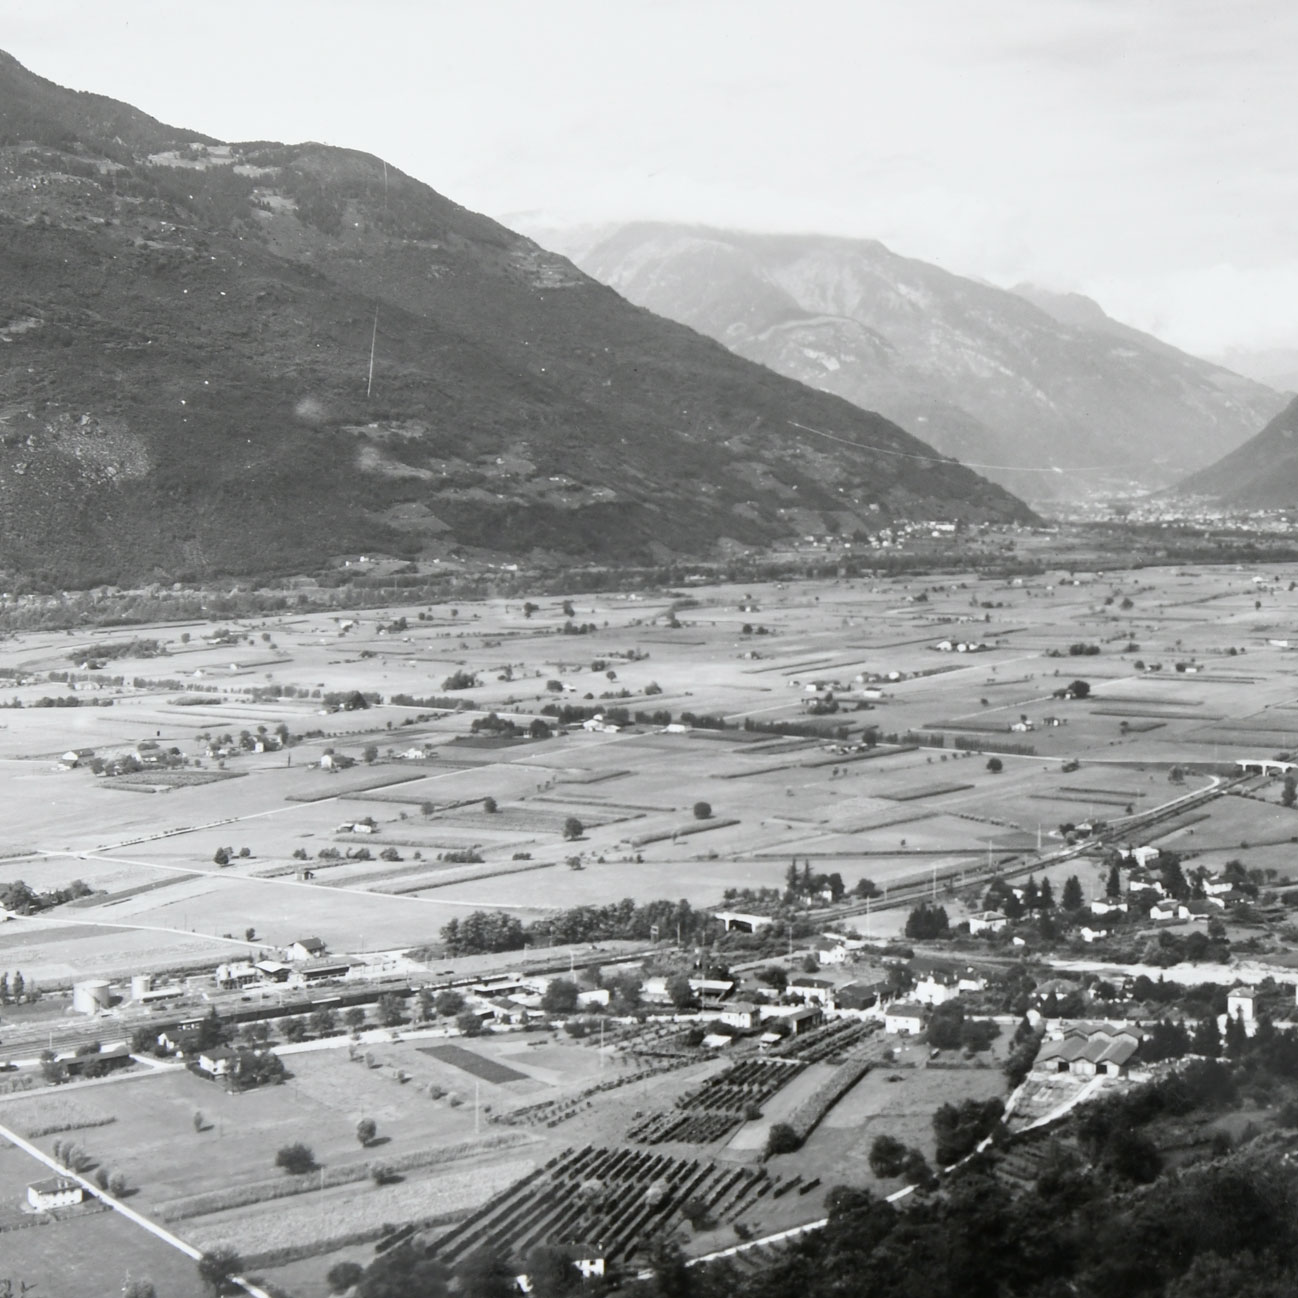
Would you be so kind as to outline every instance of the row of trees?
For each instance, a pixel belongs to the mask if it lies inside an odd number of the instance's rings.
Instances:
[[[522,949],[526,945],[538,946],[573,944],[617,939],[647,941],[657,936],[678,938],[686,944],[701,935],[711,916],[695,909],[686,901],[658,900],[640,905],[630,898],[600,906],[580,906],[567,909],[525,925],[516,917],[503,912],[474,911],[462,919],[451,919],[440,931],[441,940],[450,954],[461,955]]]

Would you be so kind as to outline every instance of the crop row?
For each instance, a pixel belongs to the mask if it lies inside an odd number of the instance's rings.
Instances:
[[[675,1228],[684,1217],[683,1208],[718,1222],[733,1221],[738,1213],[780,1185],[759,1167],[723,1168],[710,1163],[627,1149],[588,1148],[566,1152],[490,1201],[439,1239],[430,1251],[450,1265],[479,1249],[496,1250],[519,1258],[535,1243],[580,1243],[596,1247],[605,1258],[622,1261],[634,1255],[644,1239]]]
[[[622,1074],[591,1085],[571,1095],[543,1101],[493,1116],[493,1121],[505,1125],[538,1125],[543,1123],[550,1128],[592,1106],[591,1099],[595,1095],[652,1078],[668,1071],[689,1065],[696,1061],[688,1057],[658,1063],[653,1066]]]
[[[827,1061],[839,1063],[866,1038],[876,1031],[879,1025],[876,1021],[867,1022],[850,1019],[839,1019],[802,1037],[788,1038],[770,1052],[780,1058],[795,1058],[807,1064]]]
[[[702,1144],[721,1139],[746,1119],[742,1114],[726,1110],[714,1112],[658,1112],[647,1115],[632,1126],[627,1133],[628,1140],[643,1144],[658,1144],[667,1141]]]
[[[763,1057],[737,1062],[715,1077],[709,1079],[677,1100],[677,1108],[732,1112],[742,1115],[754,1104],[759,1105],[793,1080],[806,1065],[801,1059],[780,1060]]]

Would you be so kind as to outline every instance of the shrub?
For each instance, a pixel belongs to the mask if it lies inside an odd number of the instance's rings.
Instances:
[[[299,1141],[279,1148],[274,1164],[291,1175],[300,1175],[314,1170],[316,1166],[314,1155],[308,1146]]]
[[[217,1295],[221,1294],[232,1277],[242,1271],[244,1263],[239,1253],[229,1246],[221,1246],[204,1253],[198,1260],[197,1266],[200,1279],[210,1294]]]
[[[765,1153],[767,1157],[794,1152],[800,1147],[802,1142],[792,1127],[786,1123],[774,1123],[769,1131]]]
[[[869,1162],[872,1172],[881,1179],[891,1179],[902,1174],[908,1149],[902,1142],[889,1135],[881,1134],[875,1138],[869,1153]]]
[[[355,1286],[365,1273],[362,1265],[353,1261],[341,1261],[332,1266],[326,1274],[326,1280],[332,1293],[341,1294]]]
[[[700,800],[693,805],[693,814],[695,819],[702,820],[709,819],[712,815],[712,808],[708,802]]]

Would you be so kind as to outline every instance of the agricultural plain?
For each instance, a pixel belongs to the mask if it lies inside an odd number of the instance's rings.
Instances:
[[[304,614],[264,622],[17,636],[0,646],[11,679],[0,721],[0,765],[6,800],[0,880],[47,890],[80,878],[94,895],[0,933],[6,962],[48,982],[217,959],[318,934],[335,950],[395,949],[432,941],[446,921],[476,907],[506,907],[521,914],[626,896],[716,902],[727,887],[776,886],[793,855],[834,862],[845,878],[900,879],[1033,848],[1063,821],[1122,817],[1165,799],[1170,765],[1197,768],[1298,746],[1298,716],[1288,643],[1296,598],[1287,573],[1148,570],[995,581],[851,582],[580,597],[566,616],[560,600],[363,611],[346,618]],[[727,730],[643,724],[594,733],[542,713],[546,706],[724,720]],[[152,740],[186,765],[107,777],[59,761],[77,748],[107,759]],[[214,740],[272,736],[279,727],[293,736],[287,748],[209,757]],[[510,739],[472,726],[494,713],[525,731],[539,717],[552,737]],[[92,649],[153,641],[161,652],[99,661]],[[324,699],[362,693],[382,700],[358,711],[328,710]],[[1051,698],[1077,677],[1091,686],[1087,699]],[[838,753],[833,743],[860,743],[874,729],[877,747]],[[820,727],[791,737],[743,726]],[[344,771],[319,769],[327,754],[356,762]],[[47,698],[74,699],[79,707],[36,707]],[[1003,770],[987,770],[987,753],[1000,750]],[[570,817],[582,824],[578,839],[563,837]],[[974,653],[933,646],[975,642]]]
[[[81,895],[0,923],[0,968],[41,987],[41,1002],[2,1011],[0,1043],[72,1031],[65,993],[83,979],[202,975],[220,962],[272,958],[308,935],[376,975],[401,974],[418,985],[500,963],[441,950],[443,927],[478,910],[503,910],[527,922],[572,906],[664,898],[743,910],[743,889],[781,888],[792,860],[875,884],[884,896],[841,917],[869,937],[896,935],[907,914],[886,896],[931,882],[956,908],[976,909],[980,881],[1063,847],[1063,826],[1106,821],[1219,866],[1247,845],[1251,863],[1287,867],[1298,818],[1273,789],[1181,809],[1178,801],[1230,776],[1237,762],[1298,751],[1297,571],[1146,568],[1108,573],[1054,571],[1014,580],[947,578],[726,586],[321,613],[309,605],[279,618],[16,635],[0,643],[1,886]],[[290,1081],[268,1091],[229,1095],[172,1064],[80,1092],[80,1139],[130,1182],[141,1207],[202,1247],[234,1242],[295,1293],[323,1293],[323,1268],[387,1221],[450,1219],[578,1142],[617,1144],[632,1127],[720,1069],[706,1060],[600,1089],[634,1067],[616,1045],[519,1034],[472,1044],[484,1064],[457,1059],[440,1031],[380,1033],[371,1015],[362,1041],[285,1054]],[[870,1182],[864,1156],[879,1120],[919,1133],[944,1095],[995,1093],[1002,1080],[996,1070],[871,1072],[794,1158],[801,1175]],[[267,1151],[309,1134],[322,1176],[268,1222],[262,1196],[279,1176]],[[578,1125],[497,1121],[532,1104],[595,1095]],[[757,1227],[791,1224],[820,1203],[794,1195],[754,1212]],[[15,1127],[41,1096],[14,1095],[0,1102],[0,1121]],[[1083,858],[1042,872],[1079,875],[1089,893],[1103,882]],[[372,1159],[396,1160],[392,1180],[372,1189],[362,1180]],[[358,1118],[377,1120],[382,1150],[357,1148]],[[116,1007],[95,1022],[105,1042],[129,1032]],[[807,1078],[771,1105],[766,1125],[810,1089]],[[280,1247],[294,1231],[319,1246],[302,1260]],[[765,1127],[725,1141],[740,1163]]]

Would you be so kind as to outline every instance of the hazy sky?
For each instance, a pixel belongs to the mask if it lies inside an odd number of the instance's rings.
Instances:
[[[0,45],[41,76],[129,101],[163,120],[229,139],[319,140],[376,152],[461,203],[503,219],[519,213],[561,224],[644,217],[880,238],[895,250],[1008,286],[1022,279],[1092,294],[1114,315],[1201,353],[1235,346],[1298,346],[1298,4],[1290,0],[127,0],[0,0]]]

